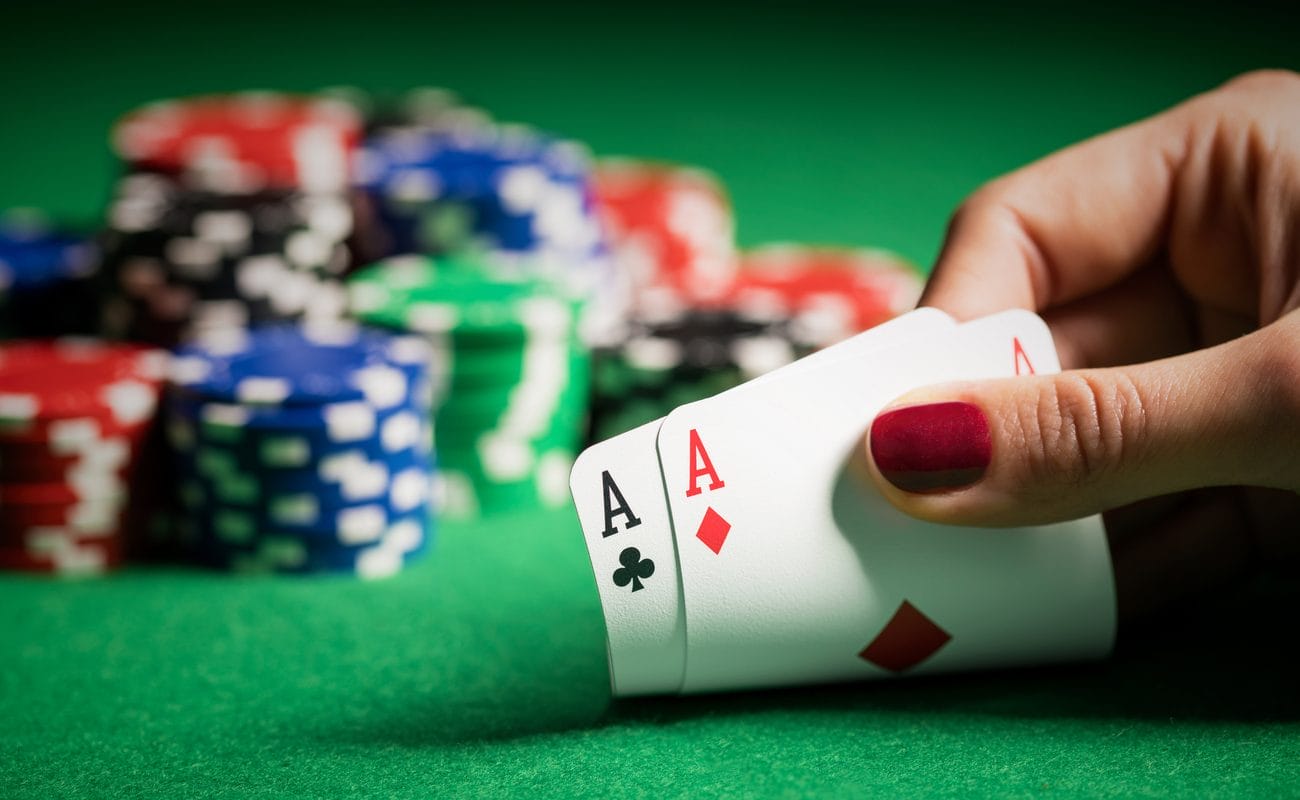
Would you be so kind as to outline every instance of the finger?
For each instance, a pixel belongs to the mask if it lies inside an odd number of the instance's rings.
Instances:
[[[1178,231],[1209,229],[1185,224],[1190,219],[1224,221],[1243,203],[1251,203],[1245,184],[1254,173],[1250,163],[1240,164],[1240,181],[1222,187],[1224,176],[1216,170],[1216,143],[1226,140],[1222,120],[1239,118],[1261,103],[1260,93],[1276,102],[1284,85],[1294,91],[1295,77],[1264,76],[1244,77],[1145,120],[1074,145],[983,186],[956,211],[921,304],[940,308],[963,320],[1014,307],[1041,311],[1103,289],[1151,261],[1168,245],[1187,257],[1189,235],[1167,243],[1172,222],[1179,222]],[[1233,127],[1239,139],[1252,131],[1248,124]],[[1249,251],[1238,246],[1224,264],[1237,263],[1236,253]],[[1242,281],[1249,285],[1251,270],[1243,270]],[[1203,213],[1189,215],[1185,206]]]
[[[950,223],[946,240],[920,304],[937,307],[964,321],[1013,306],[1040,311],[1108,287],[1155,257],[1166,227],[1169,194],[1187,140],[1183,114],[1171,111],[1065,149],[982,187],[959,208]]]
[[[1045,523],[1080,517],[1154,496],[1206,486],[1245,484],[1291,489],[1300,488],[1300,425],[1300,356],[1293,342],[1300,341],[1300,311],[1273,326],[1215,348],[1136,366],[927,387],[900,397],[875,419],[867,438],[871,473],[888,500],[915,517],[944,523],[995,526]]]
[[[1185,296],[1168,270],[1162,267],[1150,267],[1135,274],[1113,287],[1046,312],[1042,315],[1051,330],[1063,369],[1093,368],[1139,363],[1160,359],[1193,349],[1197,346],[1192,318]]]

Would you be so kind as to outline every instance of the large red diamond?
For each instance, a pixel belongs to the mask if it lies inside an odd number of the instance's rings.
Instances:
[[[720,515],[710,507],[708,507],[695,535],[717,555],[720,551],[732,526]]]
[[[905,599],[889,621],[876,637],[859,653],[859,657],[884,669],[896,672],[902,672],[916,666],[934,654],[953,637]]]

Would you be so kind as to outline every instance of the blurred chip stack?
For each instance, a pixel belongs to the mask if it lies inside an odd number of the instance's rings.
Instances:
[[[884,250],[790,244],[770,244],[744,252],[740,269],[723,294],[721,302],[757,313],[779,314],[791,321],[792,334],[807,349],[821,349],[913,309],[924,285],[920,269],[897,254]]]
[[[12,209],[0,215],[0,338],[39,338],[66,335],[86,335],[94,332],[97,309],[96,288],[94,281],[97,258],[94,245],[87,237],[58,227],[41,212],[30,209]]]
[[[161,481],[152,435],[165,368],[165,353],[134,346],[101,344],[86,340],[62,339],[17,342],[0,346],[0,568],[59,573],[95,573],[117,566],[126,551],[128,531],[143,533],[158,498],[149,490]]]
[[[269,326],[248,331],[233,329],[206,334],[176,353],[167,410],[167,431],[175,453],[182,517],[179,527],[186,547],[207,564],[238,571],[351,572],[368,578],[389,575],[426,549],[432,530],[431,487],[433,468],[429,367],[432,355],[425,340],[335,322]]]
[[[638,292],[649,289],[673,291],[685,298],[713,297],[727,288],[737,269],[733,214],[728,194],[716,176],[697,168],[624,159],[602,159],[593,173],[596,207],[605,226],[617,268]]]
[[[593,354],[590,441],[600,441],[665,415],[680,405],[701,400],[790,363],[806,352],[793,337],[790,324],[782,315],[758,308],[750,309],[720,305],[705,307],[685,304],[675,292],[642,292],[636,314],[628,320],[621,340],[599,348]]]
[[[463,253],[452,257],[402,256],[382,261],[351,276],[349,287],[354,312],[365,322],[424,334],[447,356],[436,408],[443,513],[462,518],[504,510],[562,506],[568,502],[567,477],[586,419],[589,354],[577,334],[582,305],[545,278],[527,275],[506,277],[490,257]]]
[[[472,251],[488,254],[497,273],[523,278],[544,278],[564,288],[571,296],[584,300],[583,336],[593,337],[625,308],[629,295],[606,253],[602,228],[596,216],[591,193],[587,150],[579,144],[542,135],[524,127],[491,123],[481,113],[433,103],[421,112],[412,112],[411,124],[383,128],[368,139],[359,159],[358,178],[384,239],[378,250],[386,255],[416,254],[439,255]]]
[[[196,331],[274,320],[338,317],[344,307],[340,278],[352,264],[348,243],[356,218],[350,192],[352,163],[363,125],[352,106],[335,100],[263,93],[164,101],[136,110],[118,122],[113,143],[127,170],[116,186],[107,214],[103,268],[108,298],[103,327],[112,335],[171,345]]]

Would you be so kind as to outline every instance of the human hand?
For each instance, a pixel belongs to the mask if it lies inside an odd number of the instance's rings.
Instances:
[[[888,500],[908,514],[941,523],[992,526],[1046,523],[1106,511],[1123,617],[1142,617],[1188,594],[1220,585],[1264,563],[1300,560],[1300,298],[1300,75],[1281,72],[1251,73],[1156,116],[1067,149],[979,188],[958,210],[922,302],[965,320],[1014,307],[1035,310],[1050,324],[1065,371],[1057,375],[926,387],[899,398],[878,416],[866,440],[873,476]]]

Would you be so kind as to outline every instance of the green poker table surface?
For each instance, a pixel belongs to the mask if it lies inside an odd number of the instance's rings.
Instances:
[[[1101,663],[934,678],[694,697],[611,701],[599,600],[572,509],[442,525],[431,556],[393,579],[237,577],[184,567],[134,566],[108,577],[75,581],[0,574],[0,797],[101,797],[972,797],[1275,797],[1300,795],[1300,698],[1289,646],[1299,605],[1294,582],[1263,580],[1224,590],[1152,627],[1125,631],[1114,657]],[[305,90],[344,83],[374,90],[445,84],[498,114],[585,140],[600,154],[628,154],[706,165],[732,190],[742,244],[787,240],[885,246],[927,265],[938,250],[949,211],[979,183],[1073,141],[1134,120],[1253,67],[1300,65],[1293,21],[1266,7],[1027,6],[754,4],[730,7],[674,2],[652,5],[335,3],[107,4],[59,0],[0,7],[0,207],[34,205],[70,219],[95,220],[113,174],[105,133],[116,114],[155,97],[246,88]]]

